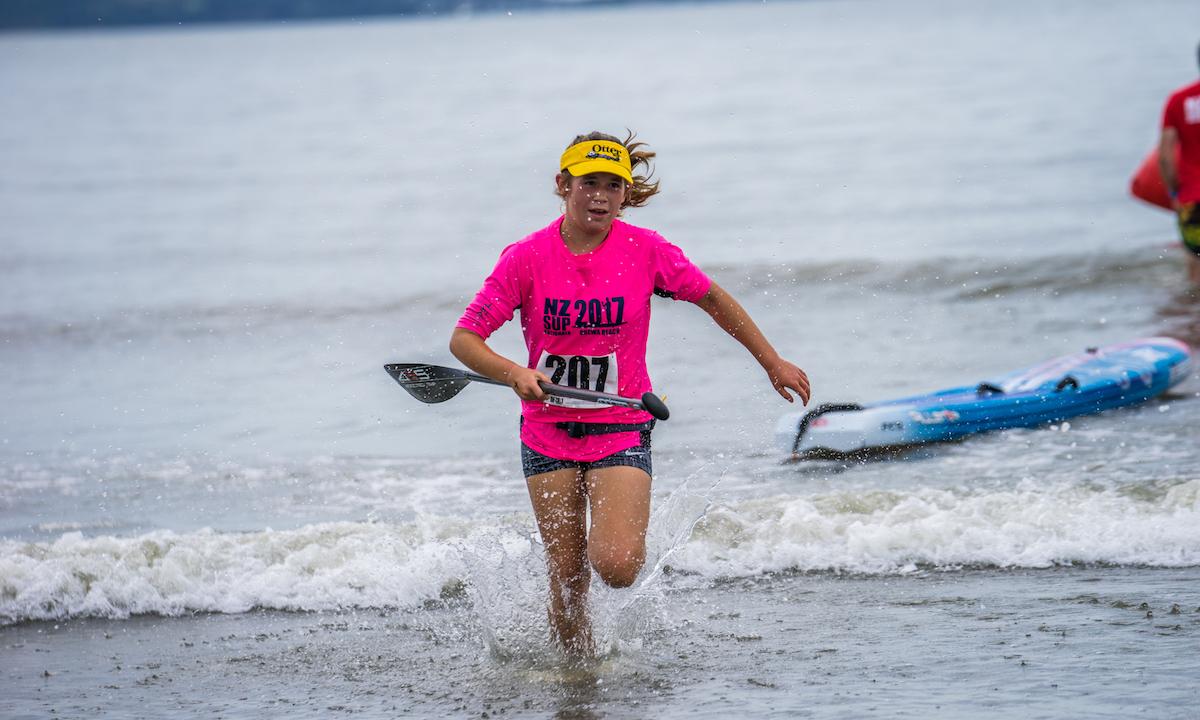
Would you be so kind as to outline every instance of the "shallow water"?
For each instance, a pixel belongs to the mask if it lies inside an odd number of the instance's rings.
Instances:
[[[192,711],[247,718],[261,713],[319,717],[336,710],[386,718],[401,715],[483,717],[727,717],[732,711],[752,716],[848,717],[876,713],[956,718],[967,712],[986,717],[1125,717],[1140,713],[1169,718],[1193,717],[1198,693],[1191,657],[1200,631],[1195,569],[1061,568],[1046,569],[920,571],[884,578],[826,573],[783,573],[711,583],[704,590],[669,589],[654,608],[644,608],[639,641],[616,656],[578,667],[499,661],[480,652],[474,611],[462,597],[432,602],[419,609],[302,613],[261,612],[24,624],[6,629],[0,664],[14,691],[0,703],[29,712],[50,708],[63,717],[113,715],[158,718]]]
[[[1048,427],[999,432],[864,462],[788,462],[771,444],[774,421],[787,410],[746,353],[692,306],[655,301],[649,366],[673,416],[656,429],[651,561],[635,589],[593,593],[602,661],[566,666],[549,647],[540,554],[516,453],[516,404],[503,389],[478,386],[441,405],[416,404],[381,369],[386,361],[454,362],[446,348],[450,328],[504,246],[554,219],[553,162],[575,133],[631,127],[658,152],[663,194],[627,219],[662,232],[741,300],[779,349],[811,375],[815,402],[878,400],[964,384],[1097,345],[1164,333],[1200,346],[1200,293],[1187,286],[1170,216],[1126,197],[1127,179],[1153,143],[1162,98],[1194,77],[1193,3],[835,1],[626,7],[410,20],[0,35],[0,324],[0,663],[7,681],[0,714],[22,716],[221,714],[507,715],[597,717],[768,714],[832,717],[893,714],[1186,717],[1197,702],[1200,536],[1200,379],[1149,403]],[[637,72],[563,54],[559,37],[582,22],[623,27]],[[506,327],[495,347],[520,357],[520,335]],[[622,102],[590,102],[608,82]]]

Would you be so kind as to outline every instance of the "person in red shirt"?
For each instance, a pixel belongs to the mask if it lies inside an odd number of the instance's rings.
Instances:
[[[1174,92],[1168,99],[1164,109],[1158,159],[1160,171],[1178,218],[1181,237],[1186,251],[1189,281],[1200,283],[1200,80]]]

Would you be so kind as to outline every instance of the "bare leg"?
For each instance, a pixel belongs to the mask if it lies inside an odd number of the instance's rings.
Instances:
[[[586,527],[587,495],[581,471],[573,468],[527,477],[527,484],[539,530],[545,549],[550,588],[550,602],[549,615],[552,629],[557,640],[568,654],[585,657],[594,654],[587,606],[587,598],[590,582],[590,568],[588,564]]]
[[[627,466],[616,466],[589,471],[585,476],[591,511],[591,524],[587,549],[591,564],[607,585],[616,588],[624,588],[633,584],[644,563],[646,551],[645,542],[650,512],[651,477],[641,469]]]
[[[638,468],[620,466],[589,471],[585,479],[577,469],[567,469],[528,477],[527,484],[545,550],[550,587],[550,622],[556,638],[568,654],[587,657],[594,653],[587,599],[590,583],[590,572],[593,566],[606,584],[619,589],[633,584],[645,560],[645,539],[649,518],[651,477]],[[587,522],[589,503],[591,511],[590,533]]]

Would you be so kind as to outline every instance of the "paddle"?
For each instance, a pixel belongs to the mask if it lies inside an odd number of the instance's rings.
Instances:
[[[495,385],[506,386],[504,383],[476,373],[435,365],[408,363],[385,364],[385,369],[406,391],[423,403],[438,403],[451,399],[472,381]],[[542,382],[540,386],[546,394],[648,411],[656,418],[664,421],[669,418],[669,410],[661,399],[649,392],[644,394],[640,400],[606,393],[551,384]]]

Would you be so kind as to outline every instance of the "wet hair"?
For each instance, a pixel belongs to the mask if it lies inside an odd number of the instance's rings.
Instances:
[[[656,156],[656,152],[639,149],[646,147],[646,143],[634,142],[635,133],[627,128],[628,136],[623,142],[614,136],[598,132],[578,136],[566,147],[570,148],[580,143],[590,141],[603,141],[617,143],[625,147],[629,154],[633,178],[633,182],[618,212],[618,217],[627,207],[640,207],[645,205],[651,197],[659,192],[658,181],[650,182],[653,171],[650,161]],[[565,169],[560,172],[568,184],[573,176]],[[565,193],[561,186],[556,185],[555,192],[560,198],[565,198]],[[646,175],[638,175],[639,167],[645,167]]]

